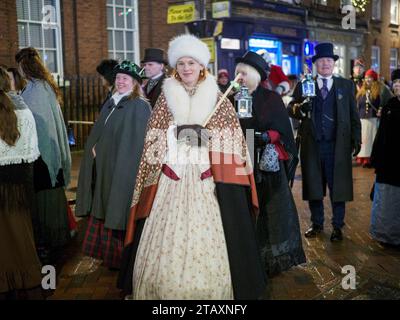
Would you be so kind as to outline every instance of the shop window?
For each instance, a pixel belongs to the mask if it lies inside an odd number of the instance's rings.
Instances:
[[[372,19],[375,20],[381,20],[381,0],[372,0]]]
[[[240,39],[222,38],[221,41],[221,49],[238,50],[240,50]]]
[[[342,7],[348,5],[352,5],[352,3],[353,5],[352,0],[341,0],[340,2],[340,6]]]
[[[106,4],[107,14],[108,49],[109,57],[120,61],[126,59],[135,62],[140,61],[138,15],[138,0],[107,0],[107,6]]]
[[[371,68],[377,72],[379,73],[380,69],[380,47],[376,46],[372,46],[371,49]]]
[[[37,49],[44,63],[53,75],[58,75],[62,76],[63,71],[62,60],[62,47],[61,34],[60,11],[60,5],[59,0],[16,0],[19,49],[32,46]]]
[[[398,65],[398,49],[396,48],[391,48],[390,51],[390,72],[391,72],[396,69],[397,69]]]
[[[398,4],[399,0],[391,0],[390,15],[390,22],[397,25],[398,23]]]
[[[339,56],[339,59],[336,61],[333,73],[338,75],[345,76],[346,74],[346,67],[345,63],[346,59],[346,47],[343,45],[334,45],[334,53]]]

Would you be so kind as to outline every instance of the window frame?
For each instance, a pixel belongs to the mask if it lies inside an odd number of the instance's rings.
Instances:
[[[371,12],[371,19],[374,20],[378,20],[378,21],[382,19],[382,1],[380,0],[372,0],[371,5],[372,5]]]
[[[31,0],[26,0],[28,5],[28,19],[23,19],[18,17],[18,11],[16,12],[17,16],[17,30],[20,23],[27,26],[27,30],[26,32],[27,36],[25,46],[20,46],[20,35],[18,30],[18,45],[19,49],[32,46],[40,52],[44,56],[41,56],[44,64],[48,68],[45,57],[46,51],[51,52],[55,52],[57,61],[56,62],[57,72],[53,72],[49,69],[53,77],[57,78],[57,76],[63,77],[64,72],[63,59],[62,32],[61,17],[61,13],[60,0],[54,0],[54,3],[56,11],[56,22],[48,22],[47,24],[51,25],[50,29],[55,30],[55,49],[46,46],[45,39],[46,39],[44,30],[43,25],[43,14],[41,13],[42,20],[39,21],[31,19]],[[32,25],[40,25],[40,35],[42,39],[42,46],[40,47],[32,45],[31,36],[31,32],[30,32]],[[44,0],[39,0],[42,4],[41,8],[45,7]],[[17,2],[23,0],[16,0],[16,10],[18,6]]]
[[[106,0],[107,27],[107,35],[108,39],[107,46],[107,50],[109,58],[120,60],[118,54],[123,54],[124,59],[128,59],[127,57],[128,53],[133,55],[133,62],[139,63],[140,57],[140,52],[139,31],[138,0],[131,0],[132,5],[127,7],[126,0],[123,0],[123,5],[117,4],[115,0]],[[117,27],[116,24],[117,9],[123,9],[123,12],[128,12],[126,11],[132,7],[133,20],[134,19],[133,23],[132,28],[127,28],[127,22],[126,15],[124,15],[124,27]],[[116,41],[115,32],[123,32],[123,50],[116,50]],[[132,50],[127,50],[127,43],[126,38],[127,32],[132,32],[133,35]],[[108,24],[108,9],[112,7],[113,15],[113,25],[111,28]],[[112,35],[112,49],[110,49],[109,44],[109,35],[110,31]]]
[[[371,68],[377,72],[378,74],[380,70],[380,47],[378,46],[371,46]],[[377,62],[375,65],[374,60],[378,61]],[[376,52],[376,57],[375,55]]]
[[[398,68],[398,48],[390,48],[390,61],[389,65],[390,71],[391,72],[396,69]],[[395,62],[395,66],[392,66],[392,62]],[[392,53],[395,53],[395,55],[392,55]]]
[[[400,24],[399,23],[399,0],[391,0],[390,7],[390,23],[396,25]],[[395,4],[396,11],[397,17],[396,15],[395,20],[392,20],[392,14],[393,10]]]

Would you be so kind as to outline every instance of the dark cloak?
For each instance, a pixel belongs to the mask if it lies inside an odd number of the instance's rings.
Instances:
[[[398,157],[397,152],[398,152],[399,138],[400,110],[400,100],[396,97],[392,97],[382,111],[380,124],[375,138],[371,155],[371,164],[376,170],[376,181],[379,183],[389,184],[395,186],[400,187],[400,174]]]
[[[298,214],[289,185],[289,178],[293,179],[298,161],[297,151],[288,114],[280,96],[274,92],[259,86],[253,94],[253,118],[241,120],[242,130],[252,129],[261,133],[271,129],[279,132],[281,142],[289,156],[288,160],[280,162],[280,170],[276,172],[265,172],[258,169],[258,160],[257,153],[262,153],[265,143],[255,138],[255,151],[254,166],[259,203],[260,213],[258,217],[256,227],[258,240],[261,250],[262,259],[266,272],[271,276],[279,273],[306,261],[302,245]]]
[[[79,173],[76,207],[76,216],[86,216],[90,214],[99,219],[104,220],[106,228],[117,230],[125,230],[137,173],[143,149],[146,125],[151,113],[149,104],[141,98],[130,99],[123,97],[116,107],[113,99],[109,99],[102,109],[101,113],[90,134],[87,141]],[[92,150],[95,145],[96,159],[93,158]]]

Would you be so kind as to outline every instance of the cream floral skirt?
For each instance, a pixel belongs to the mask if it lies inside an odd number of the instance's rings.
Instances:
[[[145,222],[135,262],[133,274],[133,299],[139,299],[233,299],[233,292],[227,250],[218,202],[214,192],[215,186],[212,176],[201,181],[201,170],[199,166],[194,164],[187,164],[179,173],[180,180],[176,181],[161,173],[159,185],[151,213]]]

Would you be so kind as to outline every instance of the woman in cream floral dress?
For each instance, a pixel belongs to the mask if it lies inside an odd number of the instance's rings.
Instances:
[[[145,146],[136,183],[130,221],[127,227],[136,225],[140,215],[146,218],[137,248],[133,271],[132,283],[133,299],[219,299],[252,298],[262,293],[264,280],[259,260],[250,211],[251,175],[233,177],[231,182],[240,188],[242,197],[236,197],[242,202],[240,211],[226,208],[225,202],[233,202],[237,200],[228,199],[218,186],[226,183],[226,174],[217,174],[218,168],[225,168],[224,164],[213,164],[210,158],[211,144],[208,133],[218,125],[234,127],[239,135],[236,144],[245,156],[247,151],[233,107],[226,98],[219,108],[217,103],[221,97],[215,78],[207,73],[205,69],[210,59],[210,54],[206,45],[193,35],[183,35],[171,40],[168,53],[170,65],[176,68],[174,76],[164,81],[162,93],[158,100],[149,123]],[[152,134],[152,128],[162,129],[154,135],[160,140],[165,139],[165,147],[156,148],[161,157],[158,164],[148,165],[148,144]],[[234,214],[239,215],[245,222],[233,221]],[[246,272],[251,272],[251,280],[247,279]],[[144,213],[143,206],[149,208],[148,213]],[[127,242],[132,234],[128,229]],[[151,177],[156,177],[155,183],[150,182]],[[154,165],[154,172],[147,168]],[[245,268],[258,269],[253,272]],[[150,187],[154,192],[146,192]]]

